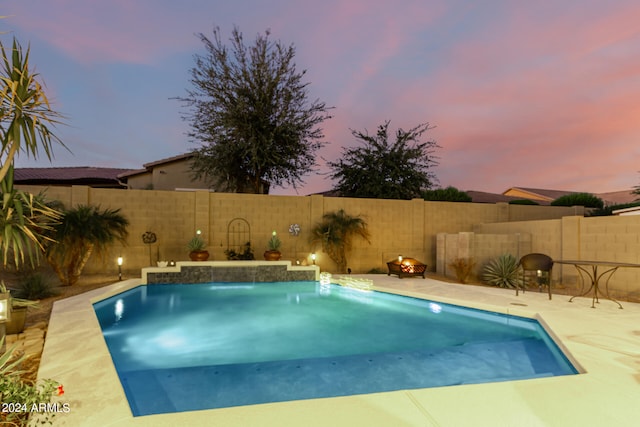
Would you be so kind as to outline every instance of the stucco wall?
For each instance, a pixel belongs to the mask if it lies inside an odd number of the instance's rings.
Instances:
[[[127,246],[115,245],[102,259],[94,255],[87,267],[87,272],[118,272],[115,260],[120,254],[125,258],[123,270],[138,273],[140,268],[155,264],[157,259],[179,261],[189,259],[185,245],[198,229],[202,230],[212,260],[225,260],[224,251],[227,247],[227,225],[235,218],[244,218],[250,226],[250,239],[257,259],[261,258],[273,230],[277,231],[282,241],[283,259],[311,264],[310,254],[314,250],[308,243],[311,227],[320,221],[324,213],[342,209],[351,215],[361,215],[367,222],[371,236],[370,243],[360,239],[354,240],[349,256],[349,266],[354,273],[366,272],[374,268],[386,269],[386,262],[400,255],[416,258],[427,264],[429,271],[435,271],[437,233],[456,233],[462,231],[473,231],[476,225],[482,223],[508,222],[512,218],[560,218],[575,212],[572,208],[499,204],[428,202],[421,200],[390,200],[324,197],[320,196],[282,196],[218,193],[204,191],[188,192],[149,190],[129,190],[99,189],[82,186],[75,186],[70,188],[52,187],[47,190],[48,199],[59,199],[68,206],[91,203],[106,208],[118,208],[131,221]],[[317,264],[324,271],[335,271],[335,264],[317,248]],[[157,234],[157,242],[151,246],[143,244],[141,237],[147,230]],[[289,236],[288,229],[292,223],[300,224],[301,232],[298,237]],[[28,191],[39,192],[42,187],[27,187]]]
[[[556,260],[596,260],[640,264],[640,216],[616,216],[594,217],[569,216],[555,220],[483,224],[474,227],[475,233],[526,233],[531,235],[531,252],[539,252],[547,254]],[[640,268],[619,268],[609,281],[609,289],[613,297],[618,296],[633,300],[640,300]],[[573,265],[554,264],[552,277],[553,281],[571,287],[579,285],[579,274]],[[607,269],[601,266],[597,274],[603,274]],[[600,283],[604,285],[608,276],[606,274]]]

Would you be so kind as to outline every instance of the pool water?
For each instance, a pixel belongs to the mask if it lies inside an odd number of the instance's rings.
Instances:
[[[378,292],[367,292],[314,282],[234,283],[141,286],[94,304],[103,334],[134,416],[295,400],[464,384],[577,374],[576,370],[535,320]]]

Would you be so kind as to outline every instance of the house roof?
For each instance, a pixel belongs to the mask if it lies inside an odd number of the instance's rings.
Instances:
[[[511,187],[501,194],[505,194],[511,191],[516,191],[522,193],[526,193],[530,194],[532,199],[543,200],[550,202],[562,196],[570,194],[576,194],[582,192],[560,190],[544,189],[521,187]],[[632,190],[623,190],[619,191],[602,193],[591,193],[595,196],[603,200],[604,204],[609,206],[613,205],[631,203],[638,200],[638,195],[633,194]]]
[[[630,203],[635,202],[639,200],[640,196],[636,194],[633,194],[633,190],[622,190],[624,191],[609,192],[596,194],[596,196],[600,198],[604,201],[606,205],[614,205]]]
[[[574,191],[557,190],[549,189],[530,188],[524,187],[512,187],[501,193],[505,195],[511,191],[516,191],[524,193],[528,193],[531,197],[537,200],[541,200],[552,201],[562,196],[569,194],[578,193]]]
[[[18,168],[14,169],[14,183],[25,185],[87,185],[95,187],[124,188],[118,179],[118,175],[131,170],[130,169],[116,168],[108,168],[83,166],[81,167],[62,167],[40,168]]]
[[[471,197],[473,203],[502,203],[500,202],[508,203],[515,200],[523,200],[523,197],[519,197],[509,196],[502,194],[491,193],[471,190],[464,191]],[[547,205],[550,203],[548,201],[537,199],[530,199],[541,205]]]
[[[129,170],[118,175],[118,178],[127,178],[133,176],[142,174],[147,173],[155,167],[170,163],[186,160],[193,157],[194,153],[185,153],[179,155],[143,164],[143,169]]]

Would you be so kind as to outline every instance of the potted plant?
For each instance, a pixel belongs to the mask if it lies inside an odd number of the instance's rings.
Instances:
[[[274,230],[270,239],[268,242],[268,250],[263,253],[265,260],[272,261],[278,261],[281,257],[281,253],[279,249],[281,245],[281,242],[275,230]]]
[[[12,297],[10,293],[5,286],[4,282],[0,282],[0,294],[9,293],[9,308],[11,312],[9,321],[5,324],[6,330],[6,334],[15,334],[22,333],[25,328],[27,311],[29,307],[35,307],[39,302],[18,298]]]
[[[188,242],[187,247],[189,251],[189,256],[192,261],[205,261],[209,259],[209,254],[206,249],[206,245],[203,239],[202,239],[200,230],[198,230],[196,235]]]

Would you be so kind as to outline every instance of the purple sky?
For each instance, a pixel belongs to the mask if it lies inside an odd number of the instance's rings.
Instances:
[[[4,0],[0,9],[1,40],[7,45],[14,34],[23,45],[32,44],[32,64],[40,74],[55,108],[68,116],[68,125],[56,130],[73,154],[57,148],[53,163],[20,157],[16,166],[94,166],[140,168],[143,164],[186,152],[196,147],[184,136],[189,127],[180,119],[181,103],[169,98],[185,95],[194,54],[204,52],[196,33],[210,34],[214,25],[220,26],[226,39],[236,24],[248,40],[270,28],[273,38],[297,47],[296,63],[299,69],[306,69],[311,98],[319,98],[334,107],[332,119],[322,124],[328,144],[319,154],[320,169],[326,171],[323,159],[336,160],[344,146],[356,144],[349,129],[373,131],[387,119],[392,130],[428,122],[437,128],[424,135],[439,142],[440,164],[435,170],[442,186],[499,193],[513,186],[596,192],[619,191],[640,184],[637,162],[640,152],[640,8],[638,1],[543,0],[467,1],[445,0],[327,0],[310,2],[286,0],[218,0]],[[299,195],[331,189],[331,182],[323,176],[311,175]],[[293,189],[275,189],[274,194],[296,194]]]

